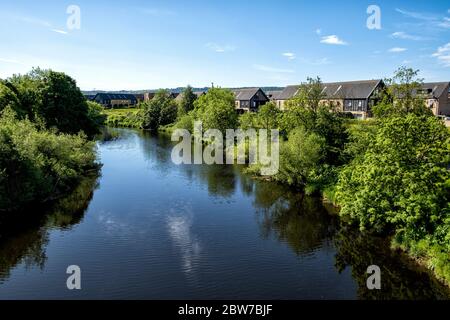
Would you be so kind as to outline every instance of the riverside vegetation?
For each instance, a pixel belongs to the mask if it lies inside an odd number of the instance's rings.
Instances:
[[[450,284],[450,171],[450,134],[444,124],[427,109],[422,100],[414,95],[422,81],[418,76],[418,71],[402,67],[397,70],[393,78],[385,80],[388,86],[373,109],[374,118],[366,121],[353,120],[346,115],[337,111],[333,104],[324,104],[319,102],[324,98],[320,79],[310,79],[301,86],[296,96],[286,103],[286,110],[281,112],[272,102],[262,106],[257,113],[248,113],[238,116],[234,109],[234,98],[231,91],[219,88],[211,89],[197,100],[188,86],[183,94],[182,102],[177,105],[166,90],[158,92],[153,100],[139,105],[137,109],[124,111],[109,111],[107,123],[154,130],[171,130],[178,128],[192,130],[194,119],[203,121],[204,130],[211,128],[221,129],[250,128],[279,129],[282,137],[280,149],[280,171],[272,179],[310,195],[319,194],[339,208],[339,214],[348,224],[357,226],[364,233],[376,234],[390,239],[392,249],[400,249],[430,269],[443,282]],[[246,171],[256,175],[260,169],[251,165]]]
[[[33,204],[47,202],[66,195],[75,188],[89,172],[98,171],[99,165],[96,161],[95,144],[91,140],[104,122],[102,107],[95,103],[86,101],[74,79],[62,73],[49,70],[34,69],[26,75],[15,75],[0,82],[0,218],[9,217]]]

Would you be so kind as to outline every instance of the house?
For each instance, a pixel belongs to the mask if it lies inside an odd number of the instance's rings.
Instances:
[[[269,102],[269,98],[267,96],[262,90],[261,88],[250,88],[246,89],[242,89],[232,90],[235,96],[235,106],[239,113],[247,112],[251,111],[252,112],[258,111],[259,107]]]
[[[84,94],[85,99],[89,101],[93,101],[95,97],[95,95],[89,94]]]
[[[144,93],[144,102],[146,102],[152,100],[155,95],[155,93],[153,92],[148,92]]]
[[[198,91],[196,92],[192,92],[196,95],[196,99],[197,99],[201,96],[207,93],[205,92],[207,91]],[[183,93],[180,93],[175,99],[175,101],[180,102],[183,98]]]
[[[438,116],[442,115],[446,116],[450,116],[450,96],[449,92],[450,88],[450,82],[438,82],[434,83],[423,83],[417,93],[424,97],[427,107],[431,109],[434,115]]]
[[[137,103],[143,102],[144,100],[144,94],[134,94],[135,97],[137,101]]]
[[[269,99],[270,101],[274,101],[278,100],[278,98],[282,92],[282,90],[268,90],[270,91],[265,91],[266,95]]]
[[[357,118],[365,119],[371,116],[371,109],[376,103],[380,97],[380,95],[385,86],[382,80],[364,80],[360,81],[339,82],[329,83],[322,83],[323,88],[322,93],[324,97],[320,102],[323,103],[333,104],[338,111],[350,113]],[[295,86],[287,86],[274,100],[277,106],[282,110],[284,110],[286,101],[293,98],[298,92],[300,88],[300,84]]]
[[[94,101],[102,105],[107,108],[120,107],[126,107],[133,106],[137,104],[137,100],[135,96],[133,94],[113,93],[97,93],[93,100]]]

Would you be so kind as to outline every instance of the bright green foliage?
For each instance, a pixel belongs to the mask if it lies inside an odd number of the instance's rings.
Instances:
[[[143,109],[131,108],[124,109],[106,109],[102,111],[107,117],[106,121],[106,125],[113,127],[137,128],[137,129],[141,128],[143,120]]]
[[[172,98],[167,90],[161,90],[156,93],[155,97],[147,103],[143,105],[143,119],[142,128],[150,130],[158,130],[159,127],[174,123],[177,117],[177,105],[173,98]]]
[[[426,94],[420,92],[423,79],[418,78],[419,71],[404,67],[402,67],[395,71],[395,76],[391,79],[386,79],[384,82],[388,85],[382,97],[382,101],[372,109],[374,114],[377,118],[392,116],[404,116],[411,113],[419,115],[431,115],[432,113],[425,103]]]
[[[40,130],[28,120],[17,120],[15,112],[9,107],[2,111],[0,119],[0,211],[11,211],[22,208],[30,202],[39,202],[53,199],[63,194],[75,186],[86,171],[98,167],[95,163],[96,157],[93,142],[88,142],[83,134],[75,135],[59,134],[46,130]]]
[[[197,98],[197,97],[194,93],[192,87],[188,85],[183,91],[181,94],[182,96],[180,103],[179,101],[178,110],[178,116],[181,117],[187,114],[194,109],[194,103]]]
[[[286,106],[286,110],[282,115],[280,122],[280,126],[283,132],[288,134],[297,127],[302,127],[308,132],[314,133],[324,138],[326,142],[325,159],[327,163],[334,165],[342,163],[341,154],[347,139],[347,133],[344,126],[344,120],[340,113],[335,111],[332,105],[325,104],[320,102],[324,97],[322,84],[319,78],[315,79],[308,78],[308,82],[300,86],[298,93],[292,100],[287,101]]]
[[[239,128],[245,130],[253,128],[257,128],[257,114],[252,112],[246,112],[242,114],[241,114],[238,119],[239,124]]]
[[[258,111],[256,120],[257,124],[257,127],[260,128],[269,130],[274,129],[278,129],[279,125],[279,120],[281,113],[281,111],[279,110],[274,102],[269,102],[264,105],[260,107]]]
[[[341,215],[346,216],[358,222],[361,229],[374,230],[378,232],[403,229],[412,234],[415,239],[421,238],[429,234],[433,234],[448,216],[448,205],[450,194],[450,173],[447,166],[450,160],[450,134],[440,120],[432,116],[422,116],[414,114],[409,114],[404,117],[390,117],[378,122],[378,128],[373,140],[368,146],[364,156],[355,158],[341,173],[338,186],[337,198],[341,208]]]
[[[184,115],[180,118],[179,119],[175,125],[175,128],[178,129],[185,129],[192,133],[193,131],[194,118],[192,114],[192,112],[189,113]]]
[[[280,153],[280,167],[276,179],[279,181],[295,187],[306,188],[308,193],[313,193],[328,183],[328,180],[331,173],[331,168],[324,162],[325,158],[326,142],[324,138],[315,133],[309,133],[303,127],[299,127],[291,132],[287,141],[281,144]]]
[[[195,119],[203,121],[203,130],[213,129],[217,129],[225,133],[227,129],[235,129],[238,124],[238,119],[235,107],[234,96],[232,92],[228,90],[219,88],[212,88],[204,95],[198,98],[195,102]]]
[[[73,134],[83,131],[90,136],[97,133],[101,122],[98,113],[90,110],[87,102],[80,90],[76,85],[75,80],[63,73],[57,72],[50,70],[33,69],[31,72],[25,75],[16,75],[5,81],[0,90],[0,110],[9,105],[15,110],[19,117],[27,116],[31,120],[39,119],[45,123],[47,128],[56,128],[61,132]],[[5,93],[4,86],[7,86],[10,90]],[[8,102],[4,101],[5,94]],[[90,116],[94,117],[92,120]]]

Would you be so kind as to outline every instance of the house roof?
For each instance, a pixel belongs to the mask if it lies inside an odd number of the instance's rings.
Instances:
[[[250,100],[260,91],[265,95],[267,99],[268,101],[268,99],[265,93],[259,88],[245,88],[247,89],[242,89],[232,90],[235,96],[235,99],[238,100]]]
[[[449,91],[450,82],[435,82],[433,83],[425,83],[421,84],[422,90],[427,90],[426,95],[427,93],[429,97],[437,98],[441,97],[444,93],[448,95]]]
[[[265,92],[268,98],[269,97],[270,99],[277,100],[278,100],[278,98],[281,94],[284,91],[282,90],[270,90]]]
[[[197,92],[193,92],[196,96],[198,98],[204,94],[206,94],[206,91],[195,91]],[[174,99],[177,101],[181,101],[184,95],[185,94],[181,93]]]
[[[323,91],[327,99],[367,99],[372,93],[382,80],[364,80],[360,81],[337,82],[329,83],[322,83]],[[287,100],[293,98],[297,93],[301,85],[294,85],[292,86],[287,86],[278,97],[278,100]]]
[[[137,100],[135,96],[132,94],[113,93],[97,93],[94,99],[100,98],[102,100]]]

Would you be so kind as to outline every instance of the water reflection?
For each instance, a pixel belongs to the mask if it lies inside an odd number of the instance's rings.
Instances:
[[[0,221],[0,285],[8,280],[12,271],[19,265],[43,269],[52,261],[47,257],[49,241],[59,241],[51,237],[51,230],[58,229],[61,235],[80,224],[86,227],[73,238],[78,241],[63,243],[56,259],[66,260],[75,258],[92,268],[92,283],[101,285],[90,289],[105,292],[117,290],[117,297],[160,297],[203,298],[214,297],[271,298],[273,293],[276,298],[321,298],[329,293],[330,298],[341,297],[357,297],[361,299],[415,299],[450,298],[449,290],[433,281],[429,274],[399,259],[385,241],[356,231],[341,224],[335,215],[330,214],[319,199],[307,197],[280,185],[257,180],[243,174],[240,166],[201,166],[195,165],[175,166],[170,159],[172,142],[168,136],[154,136],[149,133],[121,129],[109,131],[99,143],[105,163],[102,185],[91,204],[88,215],[84,218],[98,181],[96,175],[85,179],[73,193],[39,215],[29,212],[26,219],[15,229]],[[380,266],[382,271],[382,291],[367,290],[367,267],[373,264]],[[102,272],[106,266],[116,269],[118,277],[112,280]],[[144,285],[143,278],[153,285]],[[110,282],[112,287],[102,288]],[[90,291],[84,291],[89,297]]]
[[[35,266],[43,269],[47,260],[46,249],[49,239],[49,233],[51,229],[55,229],[68,230],[81,222],[84,214],[92,198],[93,192],[97,185],[98,174],[92,174],[82,180],[77,188],[69,195],[61,199],[50,207],[30,209],[25,213],[21,214],[19,221],[2,221],[0,228],[0,283],[9,277],[11,269],[22,263],[28,268]],[[47,213],[42,214],[42,211]]]

